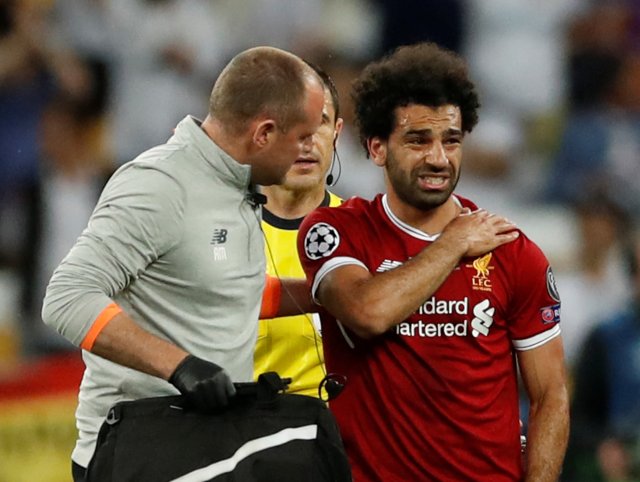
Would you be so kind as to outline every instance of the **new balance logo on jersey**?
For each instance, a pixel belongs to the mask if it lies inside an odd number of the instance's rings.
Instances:
[[[470,325],[472,337],[487,336],[493,323],[494,308],[490,306],[490,301],[485,299],[474,306],[472,310],[473,317],[469,323],[468,317],[461,321],[453,322],[425,323],[422,319],[415,322],[402,322],[395,327],[396,334],[408,337],[424,337],[428,338],[441,337],[468,337]],[[463,300],[438,300],[433,297],[428,300],[418,309],[417,314],[422,315],[467,315],[469,299],[465,297]]]
[[[222,244],[226,243],[228,231],[225,229],[214,229],[212,238],[210,244],[216,245],[217,244]]]
[[[402,265],[404,263],[403,262],[392,260],[386,259],[382,261],[382,262],[376,270],[376,272],[384,272],[389,271],[398,267]],[[454,270],[460,270],[460,266],[459,265],[454,268]]]
[[[227,259],[226,247],[222,246],[218,246],[226,243],[228,235],[227,229],[219,228],[214,229],[210,244],[214,246],[213,251],[214,261],[223,261]]]
[[[404,263],[401,263],[403,262],[386,259],[379,265],[379,266],[376,270],[376,272],[383,272],[391,270],[400,266]]]

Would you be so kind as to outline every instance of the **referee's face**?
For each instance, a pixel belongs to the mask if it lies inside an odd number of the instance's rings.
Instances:
[[[321,125],[313,135],[311,150],[298,158],[288,172],[284,184],[285,189],[297,192],[305,192],[320,186],[323,190],[327,173],[330,168],[335,147],[335,142],[342,126],[342,119],[336,119],[333,99],[329,90],[325,88],[324,102]]]

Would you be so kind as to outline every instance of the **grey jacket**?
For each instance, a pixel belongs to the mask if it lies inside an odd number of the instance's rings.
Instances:
[[[44,301],[42,319],[75,344],[80,344],[101,312],[114,301],[144,329],[226,369],[234,381],[250,381],[260,304],[265,278],[264,242],[260,226],[260,211],[250,204],[250,167],[236,162],[209,139],[193,118],[187,117],[179,123],[172,138],[165,144],[151,149],[120,168],[107,184],[84,232],[53,274]],[[98,430],[110,406],[118,401],[178,393],[167,381],[115,364],[85,351],[83,355],[86,368],[80,391],[77,418],[79,439],[72,456],[75,462],[86,468],[93,453]]]

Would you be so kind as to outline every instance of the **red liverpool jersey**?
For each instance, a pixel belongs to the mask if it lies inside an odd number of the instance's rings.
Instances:
[[[383,335],[369,340],[361,339],[326,312],[322,313],[323,340],[327,370],[347,376],[346,390],[330,404],[340,427],[356,481],[519,481],[522,477],[519,431],[519,404],[514,350],[527,350],[542,345],[559,334],[559,298],[548,261],[539,248],[523,234],[516,240],[478,258],[464,258],[432,297],[428,299],[407,319]],[[322,278],[334,268],[347,264],[363,265],[373,274],[393,269],[417,254],[436,238],[405,224],[390,211],[385,196],[380,195],[372,201],[354,198],[335,208],[321,208],[306,217],[299,231],[298,252],[314,293]],[[463,206],[477,209],[469,200],[456,197]]]

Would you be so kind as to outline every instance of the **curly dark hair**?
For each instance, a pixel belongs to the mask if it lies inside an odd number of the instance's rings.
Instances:
[[[478,117],[479,99],[473,83],[469,78],[465,62],[456,54],[433,43],[426,42],[397,48],[394,52],[368,65],[353,83],[352,97],[354,101],[356,121],[362,145],[367,149],[367,140],[375,136],[387,140],[395,126],[395,109],[412,104],[418,104],[435,107],[451,104],[459,107],[461,111],[463,132],[470,132],[477,123]]]

